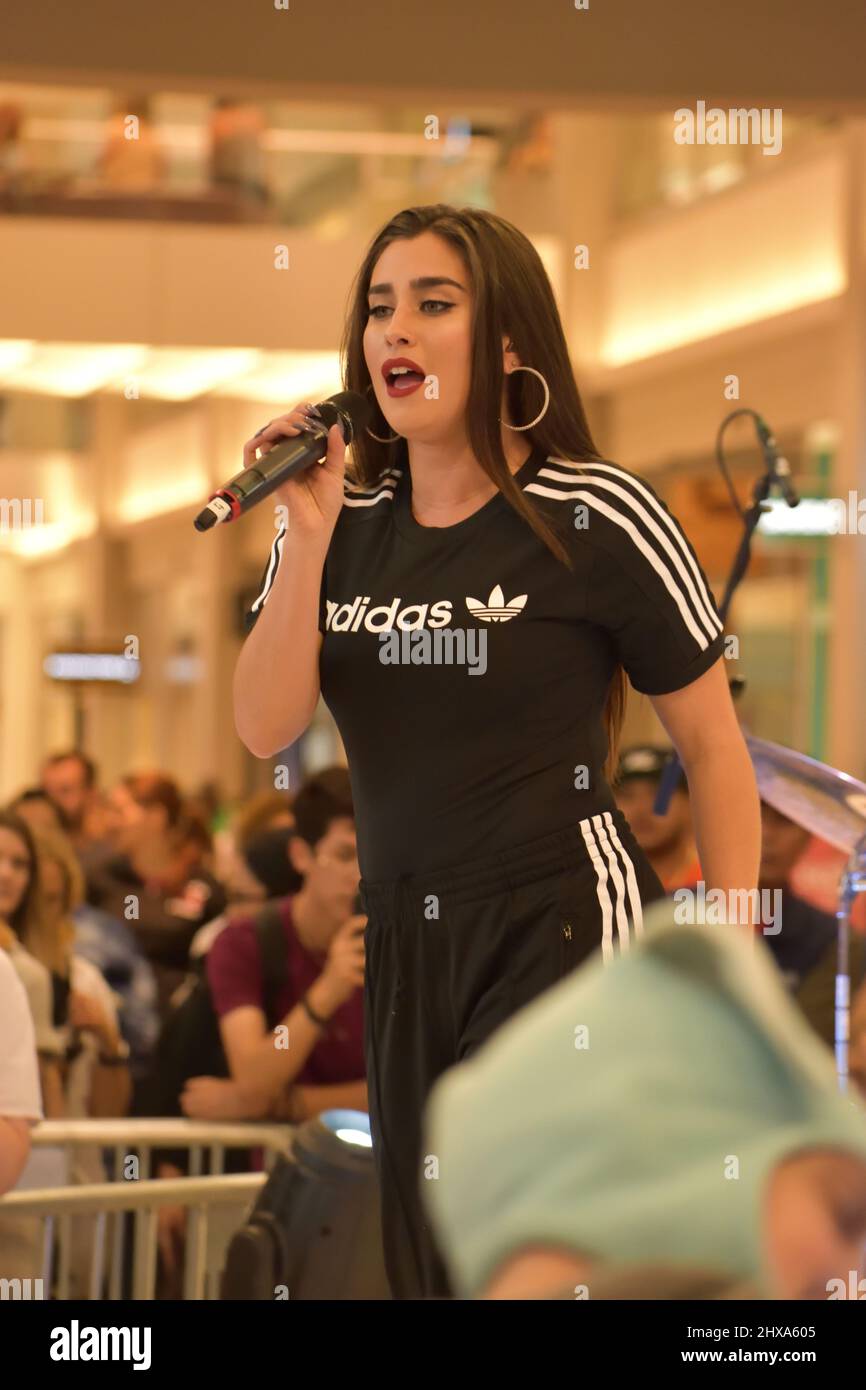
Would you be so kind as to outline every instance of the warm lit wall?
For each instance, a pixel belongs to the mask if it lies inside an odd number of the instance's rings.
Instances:
[[[322,240],[305,231],[274,226],[231,227],[114,220],[56,219],[17,216],[0,218],[0,292],[3,304],[3,337],[161,345],[250,346],[265,349],[332,349],[339,340],[346,295],[363,250],[360,239]],[[288,268],[275,270],[275,247],[288,246]]]
[[[199,478],[199,501],[206,500],[209,478],[227,477],[241,465],[240,445],[275,408],[212,400],[173,408],[162,424],[136,429],[135,403],[102,397],[95,412],[93,453],[73,458],[79,477],[87,480],[86,491],[104,521],[98,533],[38,559],[0,553],[0,797],[8,796],[32,779],[45,752],[74,741],[74,698],[70,687],[52,685],[42,673],[42,658],[53,645],[86,640],[119,651],[130,636],[139,642],[143,677],[134,689],[88,688],[82,697],[87,746],[109,779],[133,766],[169,766],[186,786],[217,774],[232,791],[244,785],[246,754],[233,731],[230,696],[231,669],[240,643],[236,619],[236,592],[258,579],[273,537],[273,514],[266,506],[237,526],[199,536],[191,525],[198,504],[148,519],[124,522],[121,501],[144,497],[143,485],[149,478],[154,495],[163,474],[176,485]],[[165,664],[187,642],[201,664],[199,680],[188,687],[169,680]],[[54,515],[51,491],[45,488],[47,515]]]
[[[820,314],[804,315],[798,328],[795,314],[784,325],[728,336],[728,342],[683,352],[666,368],[655,362],[653,370],[618,381],[610,396],[607,420],[609,450],[626,466],[649,470],[673,460],[688,461],[712,453],[717,429],[723,418],[739,406],[751,406],[765,417],[779,436],[799,433],[815,421],[832,417],[836,409],[836,352],[838,313],[832,306]],[[750,448],[754,436],[748,424],[734,424],[727,443]],[[725,395],[728,377],[738,377],[738,400]]]
[[[840,140],[826,141],[820,151],[781,167],[769,158],[767,174],[673,212],[654,217],[621,235],[608,256],[605,314],[600,354],[602,364],[617,366],[671,350],[686,343],[703,341],[745,324],[756,323],[841,293],[846,280],[843,214],[844,164]]]

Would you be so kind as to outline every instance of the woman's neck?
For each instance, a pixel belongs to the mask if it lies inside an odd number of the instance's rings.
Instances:
[[[416,519],[424,523],[449,525],[470,515],[497,493],[497,487],[476,459],[468,442],[464,439],[451,444],[447,442],[409,442],[408,449],[412,486],[412,510]],[[509,441],[502,441],[507,463],[512,474],[516,473],[530,456],[526,441]]]
[[[67,923],[59,921],[48,927],[37,922],[28,933],[24,949],[49,970],[55,973],[64,975],[68,972],[71,952],[65,939],[69,935]]]

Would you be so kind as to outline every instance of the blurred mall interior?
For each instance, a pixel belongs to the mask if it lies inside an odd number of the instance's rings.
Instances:
[[[745,732],[866,782],[866,17],[860,4],[605,5],[602,0],[212,0],[208,5],[87,5],[22,8],[0,50],[0,1002],[31,984],[18,1047],[32,1075],[7,1115],[37,1129],[5,1176],[0,1143],[0,1284],[47,1267],[49,1296],[215,1298],[224,1248],[295,1125],[314,1250],[294,1298],[381,1296],[370,1226],[332,1220],[318,1179],[330,1163],[346,1185],[370,1176],[381,1028],[394,1069],[382,1085],[400,1137],[422,1114],[397,1086],[428,1045],[424,969],[398,958],[410,933],[367,929],[377,969],[366,971],[367,923],[410,910],[396,890],[384,908],[358,897],[357,844],[344,748],[321,699],[308,730],[273,757],[255,758],[234,729],[232,677],[274,537],[274,508],[259,507],[233,525],[195,531],[193,521],[261,426],[305,400],[315,402],[342,388],[338,354],[351,286],[372,236],[401,208],[438,203],[489,210],[516,224],[540,253],[557,302],[593,437],[606,458],[649,480],[686,531],[719,603],[743,536],[742,513],[765,469],[752,419],[737,418],[724,433],[727,474],[718,466],[717,435],[730,412],[750,408],[766,421],[790,467],[799,508],[774,495],[753,537],[751,563],[729,609],[729,674]],[[642,990],[622,879],[610,850],[618,929],[614,983],[573,969],[601,945],[613,955],[607,871],[584,828],[582,885],[571,860],[523,933],[557,983],[561,975],[597,981],[611,1071],[587,1091],[612,1100],[566,1147],[582,1155],[597,1139],[602,1198],[624,1154],[639,1167],[662,1135],[673,1153],[670,1173],[707,1117],[726,1123],[725,1104],[683,1107],[681,1132],[664,1109],[689,1067],[712,1087],[718,1066],[759,1135],[777,1095],[757,1060],[736,1068],[747,1025],[670,1020],[664,996]],[[785,985],[823,1041],[824,1084],[853,1128],[849,1074],[866,1096],[866,988],[862,931],[852,933],[850,1035],[841,990],[833,995],[847,916],[834,916],[844,862],[866,825],[866,788],[826,773],[819,815],[799,814],[809,798],[783,766],[779,805],[763,780],[761,891],[785,892],[790,934],[774,944]],[[703,886],[686,787],[663,825],[653,802],[671,746],[649,697],[631,692],[621,738],[633,761],[623,772],[615,839],[632,823],[661,895]],[[550,1096],[555,1126],[572,1082],[518,1041],[524,1085],[490,1119],[468,1097],[466,1164],[482,1213],[494,1177],[520,1196],[543,1165],[507,1166],[534,1135],[537,1097]],[[691,1224],[678,1205],[681,1189],[665,1172],[646,1207],[674,1194],[657,1225],[708,1229],[722,1270],[722,1200],[714,1187]],[[95,1184],[88,1213],[100,1221],[84,1259],[71,1264],[68,1187]],[[478,1034],[434,1067],[456,1066],[459,1151],[461,1065],[502,1021],[486,1014],[486,959],[478,966]],[[693,812],[707,841],[737,840],[743,824],[725,794]],[[730,123],[748,138],[682,140],[681,112],[756,116]],[[704,788],[735,767],[690,727]],[[381,799],[427,807],[407,765],[405,783],[386,773]],[[496,892],[512,893],[513,839],[496,843]],[[459,1008],[455,967],[438,993],[444,1036]],[[17,1223],[59,1217],[60,1234],[15,1242]],[[464,807],[440,797],[434,831],[414,837],[425,849]],[[113,1156],[113,1192],[86,1169],[84,1151]],[[620,842],[636,936],[644,932],[631,860]],[[101,1265],[105,1214],[116,1213],[110,1279]],[[866,1122],[855,1137],[866,1231]],[[503,934],[503,974],[509,992],[521,978]],[[218,1236],[209,1246],[203,1194],[209,1181]],[[80,1056],[90,1068],[86,1095],[68,1081]],[[498,911],[489,882],[468,911]],[[632,1009],[627,970],[636,957],[639,1007]],[[291,1016],[295,1053],[273,1038]],[[268,1276],[262,1290],[224,1296],[280,1298]],[[245,1288],[244,1244],[229,1288]],[[374,984],[379,1016],[364,1037]]]
[[[541,100],[514,67],[503,91],[451,97],[444,82],[411,95],[389,65],[380,84],[365,70],[363,100],[323,76],[315,100],[269,70],[258,84],[245,71],[221,80],[228,33],[203,32],[199,67],[212,47],[213,72],[191,75],[183,46],[164,52],[162,79],[143,72],[140,51],[125,74],[91,43],[94,29],[52,34],[42,71],[0,84],[0,490],[5,499],[31,499],[32,514],[0,532],[0,796],[24,785],[47,750],[82,741],[108,780],[129,766],[167,766],[188,787],[216,775],[229,799],[272,784],[270,768],[252,757],[233,733],[229,679],[242,636],[241,613],[257,587],[271,538],[268,509],[203,538],[190,520],[212,486],[238,470],[242,441],[297,399],[324,397],[339,385],[337,349],[348,287],[371,233],[399,207],[439,201],[488,207],[515,222],[539,248],[554,287],[591,425],[604,455],[649,476],[683,523],[719,596],[739,538],[739,523],[713,455],[717,425],[736,404],[754,406],[772,426],[804,498],[846,497],[866,470],[866,217],[866,126],[851,97],[791,91],[781,149],[770,157],[761,145],[675,144],[672,105],[630,64],[591,90],[577,81]],[[864,776],[866,760],[859,721],[864,646],[856,628],[866,567],[856,538],[803,533],[781,514],[760,527],[748,580],[737,595],[728,628],[738,635],[743,721],[754,731]],[[63,651],[123,652],[131,636],[140,644],[139,678],[127,685],[69,682],[46,674],[46,657]],[[740,498],[746,502],[759,468],[752,427],[739,420],[727,440]],[[294,757],[309,771],[340,757],[338,737],[323,707]],[[647,700],[632,698],[626,738],[657,733]],[[513,55],[521,32],[502,24],[503,61]],[[710,94],[722,106],[741,100],[742,82]],[[62,40],[68,51],[49,68],[47,56]],[[14,43],[2,72],[16,72]],[[334,71],[348,60],[339,42]]]

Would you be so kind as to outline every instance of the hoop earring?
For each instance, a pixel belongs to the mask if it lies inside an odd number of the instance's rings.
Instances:
[[[525,431],[531,429],[540,422],[548,410],[550,399],[550,394],[547,382],[542,373],[536,369],[526,366],[520,366],[505,374],[509,376],[515,372],[524,370],[531,373],[541,381],[544,392],[544,403],[540,413],[528,424],[521,426],[514,426],[502,421],[500,416],[500,421],[505,427],[515,431]]]
[[[389,444],[402,437],[398,433],[386,439],[375,435],[369,428],[365,426],[366,432],[375,440],[383,444]],[[368,383],[367,387],[365,387],[365,392],[372,389],[372,383]]]

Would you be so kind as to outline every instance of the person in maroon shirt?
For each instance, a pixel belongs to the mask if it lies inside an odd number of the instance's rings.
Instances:
[[[364,931],[367,917],[352,913],[359,882],[354,816],[348,772],[335,766],[312,777],[301,787],[294,802],[295,832],[287,847],[291,862],[304,881],[300,891],[279,904],[287,947],[287,976],[277,1003],[281,1022],[270,1031],[266,1020],[261,958],[254,918],[237,919],[218,936],[207,957],[207,976],[231,1073],[229,1081],[211,1077],[191,1078],[181,1100],[184,1113],[193,1118],[244,1119],[271,1117],[299,1121],[336,1106],[367,1111],[363,1032]]]

